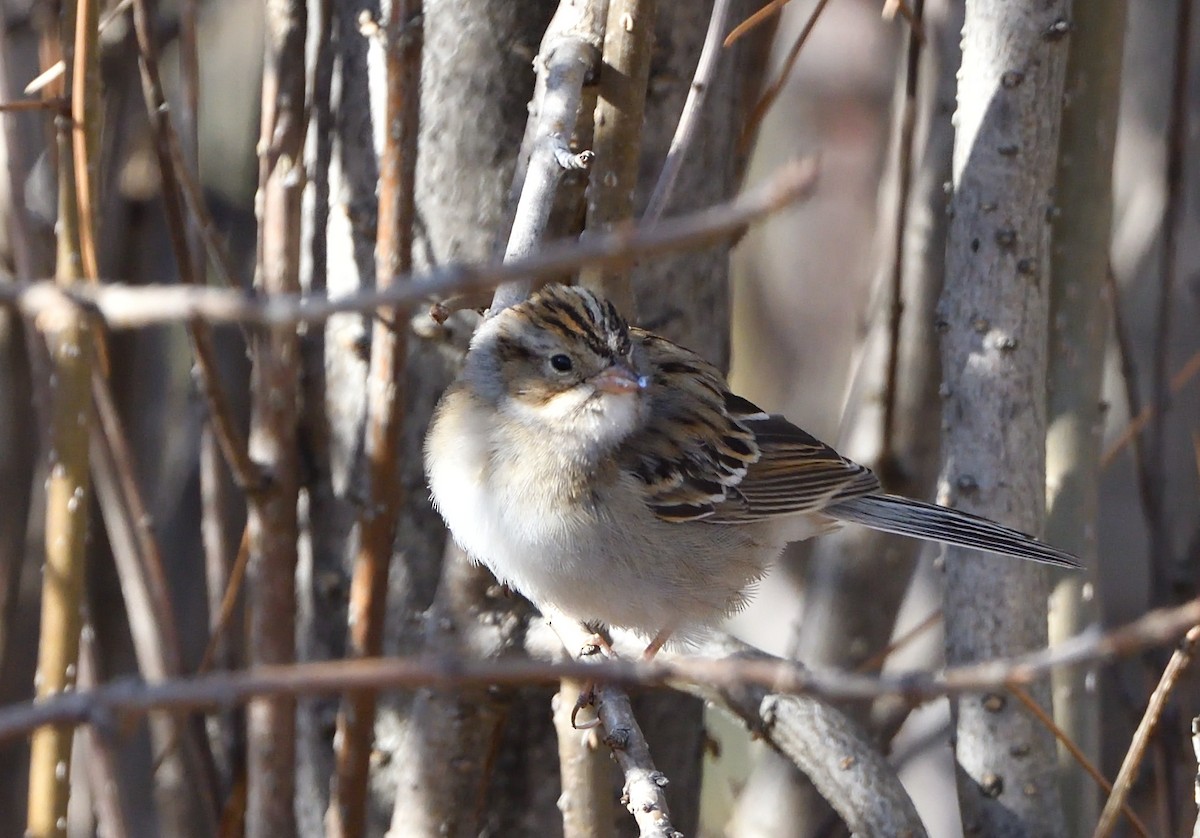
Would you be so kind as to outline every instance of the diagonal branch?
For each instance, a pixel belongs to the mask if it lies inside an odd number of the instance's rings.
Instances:
[[[618,230],[579,241],[552,242],[531,255],[510,261],[479,264],[450,263],[423,274],[402,276],[390,288],[369,290],[333,299],[326,295],[279,294],[257,298],[235,290],[154,285],[133,287],[116,285],[63,289],[50,282],[16,282],[0,284],[0,305],[14,306],[30,316],[76,304],[95,313],[112,329],[138,328],[151,324],[202,319],[212,323],[243,323],[261,326],[280,326],[323,322],[339,312],[368,312],[383,307],[407,308],[462,292],[491,289],[505,283],[517,283],[561,275],[588,264],[616,264],[714,244],[739,236],[749,225],[809,195],[816,183],[817,167],[812,160],[800,160],[780,168],[762,187],[749,191],[731,201],[663,222],[649,229]]]
[[[540,249],[558,186],[566,170],[587,168],[592,158],[591,150],[573,154],[568,146],[578,118],[583,85],[599,59],[607,10],[607,0],[580,3],[562,0],[543,39],[535,65],[540,76],[541,102],[535,102],[537,121],[531,152],[504,258],[508,261],[525,257]],[[524,299],[530,291],[529,276],[505,280],[497,290],[490,310],[494,313]]]

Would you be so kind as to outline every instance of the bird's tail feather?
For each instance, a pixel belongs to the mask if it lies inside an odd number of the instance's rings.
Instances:
[[[1046,563],[1062,567],[1076,568],[1080,566],[1076,556],[1045,544],[1018,531],[962,511],[891,495],[865,495],[840,502],[822,509],[823,513],[839,520],[860,524],[877,530]]]

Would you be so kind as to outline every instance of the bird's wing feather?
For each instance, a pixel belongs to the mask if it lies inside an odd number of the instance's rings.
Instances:
[[[687,349],[636,328],[630,336],[640,344],[655,372],[648,391],[651,420],[626,445],[626,464],[643,484],[646,502],[659,518],[670,521],[707,520],[714,523],[743,523],[778,515],[817,510],[829,503],[878,491],[880,485],[869,469],[852,462],[781,417],[769,415],[749,401],[731,393],[717,369]]]
[[[640,345],[654,371],[647,392],[651,420],[629,440],[624,449],[625,464],[642,482],[646,503],[660,519],[682,522],[711,516],[717,506],[725,503],[750,466],[760,458],[753,433],[738,419],[746,410],[758,411],[752,404],[729,394],[721,374],[699,356],[663,338],[638,329],[631,329],[631,338]]]
[[[820,511],[829,504],[881,491],[879,481],[870,469],[843,457],[831,447],[779,416],[773,415],[746,420],[745,425],[754,434],[760,450],[760,459],[752,464],[736,488],[737,500],[720,506],[712,518],[713,522],[740,523],[781,515]]]

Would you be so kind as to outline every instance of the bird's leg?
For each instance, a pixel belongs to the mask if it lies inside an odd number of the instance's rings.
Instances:
[[[667,627],[658,632],[644,651],[642,655],[642,661],[647,662],[652,661],[658,653],[668,641],[673,632],[673,628]]]
[[[597,727],[600,723],[600,719],[596,718],[581,724],[577,723],[577,715],[584,708],[594,704],[596,696],[595,687],[597,683],[589,678],[583,685],[571,714],[571,723],[573,728],[579,730],[587,730]],[[587,645],[579,651],[580,658],[601,654],[610,659],[617,659],[616,654],[607,638],[599,630],[591,636]]]

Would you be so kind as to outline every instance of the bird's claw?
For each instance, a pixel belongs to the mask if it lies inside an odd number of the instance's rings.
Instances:
[[[578,724],[577,717],[580,711],[587,707],[594,705],[596,696],[594,683],[588,682],[580,692],[571,713],[571,724],[573,729],[580,730],[590,730],[600,726],[600,721],[598,717]]]

